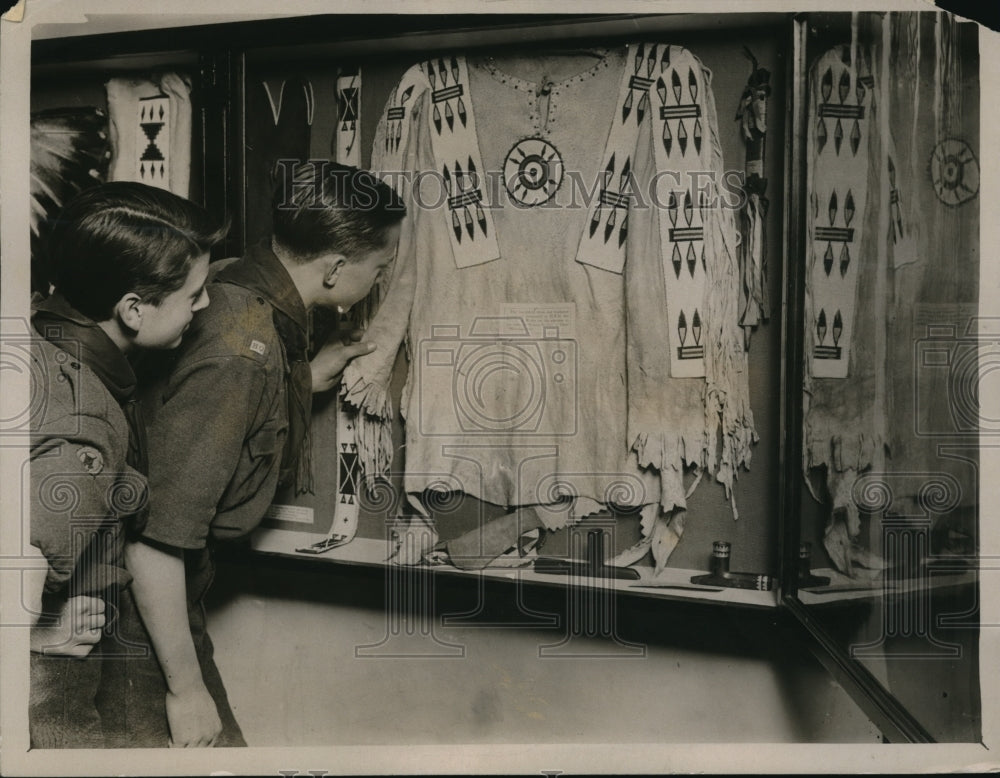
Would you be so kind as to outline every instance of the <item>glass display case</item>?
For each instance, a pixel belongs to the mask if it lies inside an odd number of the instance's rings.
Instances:
[[[590,301],[570,289],[559,298],[507,297],[493,314],[527,319],[519,350],[547,398],[559,393],[563,379],[609,384],[604,401],[581,403],[564,453],[606,433],[631,457],[633,428],[619,419],[635,373],[674,352],[709,361],[699,372],[664,375],[692,383],[705,455],[681,455],[671,483],[681,496],[663,497],[673,460],[634,459],[628,470],[555,466],[548,500],[500,502],[455,475],[470,471],[431,466],[407,426],[423,423],[412,401],[425,375],[412,362],[446,350],[461,363],[463,343],[439,341],[428,356],[415,329],[389,365],[390,414],[379,420],[393,464],[379,473],[367,468],[358,412],[335,391],[314,398],[310,487],[280,492],[245,552],[321,564],[384,566],[389,576],[444,575],[515,580],[516,587],[546,584],[653,599],[666,610],[680,600],[781,611],[797,621],[826,665],[890,742],[979,742],[979,360],[981,340],[993,333],[979,315],[979,64],[976,28],[935,13],[740,14],[316,16],[38,40],[32,49],[32,112],[84,106],[106,111],[105,81],[178,73],[191,84],[190,195],[233,226],[214,258],[237,255],[270,234],[271,191],[295,160],[328,159],[364,167],[383,163],[409,117],[406,90],[415,84],[425,115],[415,134],[481,117],[478,150],[507,202],[480,210],[468,164],[431,218],[447,218],[458,243],[441,244],[460,257],[462,236],[495,224],[502,254],[536,229],[540,261],[578,264],[584,233],[614,235],[629,265],[624,273],[588,265]],[[646,215],[608,181],[622,173],[618,136],[604,128],[640,116],[627,148],[633,174],[716,172],[715,193],[734,195],[730,212],[711,216],[672,191]],[[707,341],[712,318],[698,310],[660,337],[665,349],[597,359],[605,341],[587,329],[607,322],[610,305],[622,330],[610,343],[651,342],[659,332],[655,318],[628,317],[620,307],[659,283],[672,307],[699,293],[724,317]],[[523,446],[518,465],[530,462],[553,436],[497,440],[497,428],[470,443],[458,407],[453,456],[496,476],[485,448]],[[375,299],[346,316],[313,315],[313,347],[381,314]],[[546,521],[525,505],[573,506],[599,481],[603,497],[565,521]],[[543,207],[576,176],[586,185],[564,218]],[[530,104],[531,127],[497,110],[517,99]],[[641,256],[656,257],[648,276],[638,275]],[[566,353],[587,359],[560,373]],[[606,152],[576,140],[598,134]],[[455,387],[470,374],[451,361]],[[437,412],[427,427],[432,437],[445,423]],[[546,326],[571,327],[548,343]],[[439,148],[425,138],[428,170]],[[726,250],[735,276],[718,269]],[[436,325],[456,325],[448,310]],[[684,162],[690,143],[699,162]]]
[[[804,89],[797,117],[800,184],[797,253],[806,259],[797,280],[804,292],[801,328],[788,381],[802,384],[802,407],[791,410],[789,450],[801,455],[805,482],[795,482],[803,569],[786,579],[785,600],[867,686],[877,689],[887,709],[896,704],[912,714],[905,736],[953,742],[980,739],[979,658],[979,365],[990,322],[979,317],[979,89],[976,29],[939,14],[812,15],[804,24]]]

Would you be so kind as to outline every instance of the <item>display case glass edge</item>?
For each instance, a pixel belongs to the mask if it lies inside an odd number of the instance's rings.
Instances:
[[[813,641],[809,649],[880,730],[889,742],[934,742],[928,732],[856,661],[852,659],[829,635],[798,599],[799,549],[801,539],[800,508],[802,496],[802,453],[804,357],[803,340],[805,289],[806,183],[807,46],[810,15],[802,12],[791,19],[787,82],[791,87],[791,98],[787,103],[786,126],[789,139],[785,151],[785,211],[783,215],[783,262],[782,341],[780,491],[780,545],[781,573],[780,606],[798,622]]]
[[[891,39],[893,47],[884,56],[888,66],[892,55],[905,62],[903,51],[921,50],[945,59],[954,55],[964,66],[960,90],[966,93],[965,109],[973,119],[979,103],[968,94],[978,81],[974,55],[958,24],[954,29],[942,14],[919,13],[906,20],[905,32],[894,30],[892,14],[802,14],[793,20],[793,108],[788,120],[791,142],[787,151],[786,278],[787,307],[784,319],[782,445],[782,610],[794,617],[813,640],[813,652],[891,743],[979,742],[981,718],[976,610],[972,607],[950,622],[945,615],[976,599],[974,571],[955,569],[961,575],[947,576],[933,565],[906,568],[907,561],[885,566],[896,577],[878,586],[831,585],[825,595],[840,589],[844,594],[819,597],[813,584],[799,584],[799,542],[809,539],[807,495],[802,464],[804,447],[805,324],[808,245],[806,168],[810,161],[805,134],[813,125],[809,111],[810,66],[853,39],[858,51]],[[906,110],[913,110],[929,138],[919,140],[930,148],[940,141],[914,107],[893,104],[907,129]],[[915,58],[914,85],[932,85],[931,66],[946,67]],[[950,287],[937,279],[942,291],[932,300],[960,304],[962,287]],[[909,195],[919,201],[919,186],[929,189],[932,176],[913,180]],[[936,202],[932,199],[921,208],[921,217],[933,222]],[[963,255],[958,247],[941,268],[951,269]],[[944,114],[959,128],[965,114],[958,111]],[[922,300],[912,292],[902,299],[915,308]],[[883,473],[874,468],[875,474],[889,480],[895,473],[888,464]],[[934,38],[951,40],[945,48],[934,51]],[[938,552],[926,546],[926,558],[933,560]],[[915,119],[912,144],[918,143]],[[927,255],[933,257],[933,245],[928,241]],[[919,165],[923,148],[915,146]],[[974,147],[974,131],[968,142]]]
[[[799,622],[813,640],[811,652],[876,726],[888,743],[932,743],[936,740],[905,707],[877,681],[875,677],[841,647],[818,622],[804,605],[794,595],[782,598],[782,606]]]
[[[808,14],[798,14],[790,22],[788,47],[791,53],[787,65],[787,82],[791,87],[791,99],[787,101],[785,161],[785,208],[783,216],[783,252],[782,349],[779,475],[780,481],[779,514],[779,554],[781,561],[781,596],[783,601],[794,598],[797,592],[798,554],[800,535],[799,507],[801,503],[802,415],[802,387],[804,371],[802,345],[805,287],[804,249],[806,192],[805,152],[806,90],[806,40],[808,28]]]

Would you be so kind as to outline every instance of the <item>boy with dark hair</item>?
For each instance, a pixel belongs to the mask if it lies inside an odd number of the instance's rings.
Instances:
[[[55,292],[34,307],[32,325],[40,337],[31,343],[33,398],[40,406],[32,421],[30,459],[31,547],[47,561],[47,569],[28,575],[28,603],[38,618],[31,635],[29,730],[32,748],[104,747],[107,731],[99,706],[109,652],[114,648],[112,628],[104,636],[101,629],[114,618],[120,590],[129,582],[122,557],[123,520],[141,521],[147,495],[144,427],[135,408],[136,379],[127,357],[140,348],[167,349],[177,346],[195,313],[207,305],[208,252],[225,234],[200,207],[166,191],[124,181],[93,187],[69,202],[55,223],[48,246]]]
[[[202,602],[214,572],[209,550],[215,541],[245,537],[260,523],[279,483],[303,482],[306,477],[299,452],[307,445],[312,393],[334,388],[349,359],[372,350],[368,343],[328,343],[309,362],[307,312],[315,307],[343,310],[364,298],[393,258],[405,209],[396,193],[367,172],[325,162],[298,163],[275,195],[272,241],[252,248],[243,259],[226,264],[211,283],[212,307],[196,320],[183,346],[159,367],[142,403],[150,430],[150,487],[154,505],[140,538],[126,546],[126,561],[132,574],[135,612],[123,618],[131,640],[150,641],[159,663],[125,662],[130,694],[128,730],[134,746],[173,746],[245,745],[213,660]]]

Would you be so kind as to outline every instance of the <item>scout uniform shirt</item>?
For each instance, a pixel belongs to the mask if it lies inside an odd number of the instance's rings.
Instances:
[[[176,548],[203,549],[209,538],[232,539],[246,535],[260,523],[280,481],[291,477],[310,408],[311,386],[305,354],[306,310],[288,274],[269,248],[262,245],[251,250],[244,259],[226,264],[209,286],[210,306],[197,314],[179,349],[151,366],[150,381],[143,390],[143,411],[147,421],[150,443],[150,487],[154,502],[143,536]]]
[[[43,609],[53,614],[68,597],[87,595],[106,600],[106,633],[85,659],[55,654],[32,653],[30,660],[29,731],[32,748],[105,748],[105,715],[99,702],[107,682],[107,659],[114,654],[120,602],[130,578],[123,565],[124,522],[140,525],[146,508],[147,483],[140,471],[145,467],[143,428],[135,404],[135,376],[127,358],[96,323],[74,310],[59,293],[35,305],[32,323],[39,337],[30,341],[33,410],[30,455],[30,540],[48,560]]]
[[[130,580],[121,559],[122,519],[142,514],[147,498],[146,478],[138,471],[145,467],[141,425],[130,424],[121,404],[128,403],[135,389],[135,377],[125,356],[94,322],[75,311],[58,293],[36,305],[32,323],[42,337],[31,340],[32,375],[40,382],[31,389],[43,401],[31,430],[31,543],[40,549],[50,563],[44,591],[62,596],[99,595]],[[130,425],[137,428],[130,436]]]

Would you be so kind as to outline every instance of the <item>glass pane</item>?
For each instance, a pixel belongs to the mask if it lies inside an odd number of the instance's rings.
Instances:
[[[978,341],[985,325],[977,318],[979,289],[979,87],[977,29],[942,13],[831,14],[814,20],[808,55],[805,353],[803,468],[808,488],[803,492],[800,597],[844,649],[897,698],[938,741],[979,741],[977,556],[978,544]]]

